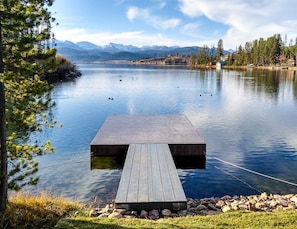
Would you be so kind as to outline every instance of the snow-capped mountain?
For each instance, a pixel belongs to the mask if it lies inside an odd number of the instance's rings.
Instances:
[[[75,43],[70,41],[60,41],[56,40],[56,48],[58,53],[73,61],[78,62],[92,62],[96,61],[117,60],[134,60],[144,58],[152,58],[163,57],[169,55],[189,55],[191,52],[196,54],[199,47],[195,46],[191,47],[165,46],[148,46],[138,47],[131,45],[127,45],[112,43],[104,46],[100,46],[87,41],[83,41]]]

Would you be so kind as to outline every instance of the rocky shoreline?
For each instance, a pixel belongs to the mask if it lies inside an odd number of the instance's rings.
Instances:
[[[113,204],[108,204],[103,208],[94,208],[89,212],[89,216],[103,218],[101,217],[116,218],[138,218],[156,220],[163,218],[168,218],[189,216],[202,215],[212,215],[232,211],[240,210],[249,212],[254,211],[271,212],[279,210],[297,210],[297,194],[280,195],[276,194],[268,194],[264,192],[260,195],[242,196],[224,196],[220,198],[210,197],[212,198],[196,199],[187,198],[187,209],[182,211],[174,212],[168,209],[153,209],[149,211],[143,210],[139,212],[133,211],[127,211],[124,209],[115,209]]]

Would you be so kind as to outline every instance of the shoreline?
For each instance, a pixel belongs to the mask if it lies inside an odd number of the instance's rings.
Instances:
[[[203,65],[199,65],[192,67],[188,64],[167,64],[147,63],[142,63],[130,61],[122,60],[112,60],[110,61],[97,61],[88,63],[82,62],[84,63],[77,63],[80,64],[109,64],[113,65],[126,64],[138,66],[149,66],[153,67],[154,66],[165,67],[188,68],[192,70],[205,69],[215,69],[219,70],[223,69],[238,70],[254,70],[252,69],[261,70],[282,70],[297,71],[297,66],[276,66],[272,65],[266,66],[230,66],[224,65],[224,66],[220,68],[216,68],[216,65],[209,66]]]
[[[241,196],[234,196],[232,197],[227,195],[222,197],[216,197],[197,199],[187,198],[187,209],[175,212],[174,212],[169,209],[144,209],[139,212],[131,210],[121,209],[116,209],[113,204],[108,204],[103,208],[98,207],[92,209],[89,213],[89,217],[108,218],[135,218],[157,220],[163,218],[169,218],[202,215],[202,216],[219,214],[231,211],[236,211],[238,210],[246,212],[272,212],[282,210],[293,210],[297,211],[297,194],[289,194],[285,195],[273,194],[268,194],[265,192],[259,195]]]
[[[284,70],[297,71],[297,67],[295,66],[223,66],[222,69],[236,69],[253,70],[253,69],[260,70]]]

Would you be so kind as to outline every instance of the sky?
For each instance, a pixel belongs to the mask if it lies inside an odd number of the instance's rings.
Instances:
[[[50,10],[59,25],[52,28],[56,39],[63,41],[67,40],[73,42],[88,41],[101,46],[107,45],[111,42],[119,44],[141,46],[159,45],[172,46],[217,46],[219,39],[223,39],[223,46],[225,50],[231,49],[235,50],[240,45],[244,46],[246,42],[261,38],[266,38],[280,33],[284,41],[295,43],[297,35],[297,4],[290,0],[55,0]]]

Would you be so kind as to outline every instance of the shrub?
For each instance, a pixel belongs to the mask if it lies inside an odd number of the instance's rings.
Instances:
[[[68,60],[64,57],[60,55],[56,55],[56,58],[57,70],[53,72],[45,74],[45,80],[46,80],[50,83],[62,82],[67,81],[72,81],[81,76],[82,75],[80,71],[78,70],[77,66],[70,61]]]

